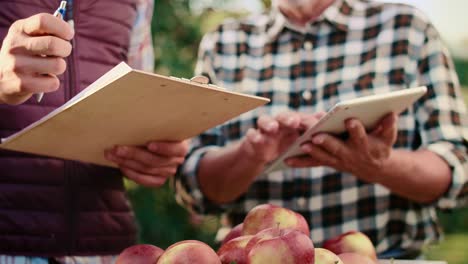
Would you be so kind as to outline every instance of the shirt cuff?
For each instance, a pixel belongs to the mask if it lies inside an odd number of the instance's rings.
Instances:
[[[197,175],[198,173],[200,161],[207,152],[220,149],[220,147],[214,146],[208,146],[195,150],[187,159],[181,170],[176,188],[177,195],[180,202],[191,211],[201,214],[217,213],[223,209],[218,205],[211,202],[205,197],[200,188]]]
[[[468,197],[466,194],[468,178],[468,163],[466,153],[461,149],[457,149],[454,144],[447,142],[440,142],[429,145],[427,149],[438,155],[448,163],[452,173],[451,184],[446,192],[437,202],[438,207],[442,209],[451,209],[467,205]]]

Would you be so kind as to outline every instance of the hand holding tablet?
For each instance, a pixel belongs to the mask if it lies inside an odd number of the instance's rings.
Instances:
[[[367,96],[349,100],[338,103],[312,127],[307,130],[282,154],[265,168],[264,173],[268,173],[280,169],[285,168],[284,160],[290,157],[303,154],[300,147],[303,143],[309,140],[314,134],[321,133],[330,133],[338,135],[346,132],[345,121],[350,118],[358,118],[367,129],[371,129],[387,114],[393,112],[398,115],[415,102],[419,98],[426,93],[427,89],[424,85],[421,87],[411,88],[387,93]]]

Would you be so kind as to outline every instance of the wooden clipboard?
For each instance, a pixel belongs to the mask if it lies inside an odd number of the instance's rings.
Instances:
[[[104,151],[116,145],[143,145],[152,140],[181,140],[193,137],[208,129],[225,122],[243,113],[268,103],[270,99],[227,91],[221,88],[184,79],[163,76],[135,70],[122,62],[64,105],[21,131],[3,140],[0,147],[5,149],[110,166],[116,166],[104,158]]]

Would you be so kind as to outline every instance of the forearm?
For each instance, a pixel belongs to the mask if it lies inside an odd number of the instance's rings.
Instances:
[[[215,203],[226,203],[235,199],[245,192],[258,174],[260,174],[264,167],[264,162],[254,159],[250,159],[246,154],[241,151],[240,144],[238,143],[219,150],[207,152],[200,162],[198,173],[197,175],[201,190],[208,199]]]
[[[430,203],[442,196],[447,190],[451,183],[451,172],[447,163],[440,157],[431,151],[423,150],[413,152],[401,150],[394,150],[388,160],[384,165],[381,173],[377,180],[377,182],[389,188],[392,192],[420,203]]]

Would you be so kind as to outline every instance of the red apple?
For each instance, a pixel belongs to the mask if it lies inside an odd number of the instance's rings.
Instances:
[[[263,204],[252,208],[246,216],[244,220],[243,231],[243,235],[254,235],[260,231],[269,228],[277,227],[281,229],[292,228],[296,229],[309,236],[310,234],[309,226],[303,216],[289,209],[270,204]]]
[[[280,229],[276,228],[269,228],[262,230],[252,237],[246,246],[245,249],[247,253],[261,240],[269,239],[277,237],[279,233],[278,233]]]
[[[155,264],[159,258],[164,252],[164,250],[158,247],[152,245],[146,244],[140,244],[138,245],[130,246],[122,251],[119,255],[116,261],[116,264]]]
[[[265,238],[261,239],[252,247],[247,256],[247,264],[253,264],[314,264],[314,247],[311,239],[300,231],[296,229],[282,229],[276,228],[276,236],[271,238]]]
[[[338,257],[342,260],[344,264],[377,264],[377,261],[372,259],[367,256],[358,253],[352,252],[346,252],[348,253],[343,253],[338,255]]]
[[[315,248],[315,264],[343,264],[342,260],[334,253],[326,249],[322,248]]]
[[[221,246],[217,253],[220,259],[222,264],[229,264],[233,263],[240,264],[246,264],[247,262],[246,246],[250,240],[254,236],[248,235],[246,236],[241,236],[230,240]]]
[[[221,244],[222,245],[229,241],[230,240],[234,238],[240,237],[242,235],[243,223],[240,223],[232,228],[222,241]]]
[[[185,240],[176,243],[170,246],[160,257],[157,264],[208,264],[206,263],[215,264],[222,264],[218,256],[214,250],[203,242],[194,240]]]
[[[337,254],[352,252],[367,256],[373,260],[377,260],[376,251],[374,246],[368,236],[361,232],[357,231],[349,231],[335,238],[329,239],[324,242],[323,247]]]

